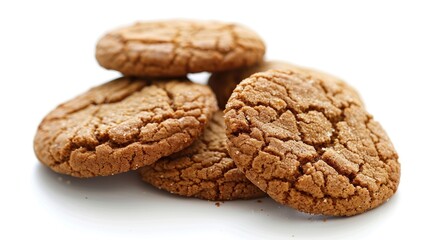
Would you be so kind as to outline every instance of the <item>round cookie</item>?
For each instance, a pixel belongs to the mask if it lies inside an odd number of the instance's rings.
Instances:
[[[353,94],[350,96],[362,102],[358,93],[353,88],[346,84],[340,79],[336,77],[320,71],[308,68],[306,68],[280,61],[265,61],[261,63],[250,67],[242,68],[223,72],[213,73],[208,81],[208,85],[211,87],[215,94],[217,99],[219,108],[224,109],[227,102],[232,93],[236,86],[238,84],[244,79],[255,73],[275,69],[280,70],[284,69],[285,70],[291,69],[295,71],[302,71],[320,77],[324,79],[330,79],[341,87],[350,89],[349,94]]]
[[[240,25],[209,21],[169,20],[170,21],[147,22],[141,22],[125,27],[110,32],[100,39],[96,48],[96,57],[100,65],[108,69],[113,69],[119,71],[125,75],[138,76],[154,76],[158,77],[181,76],[191,73],[207,71],[212,72],[222,71],[246,66],[250,66],[262,61],[265,50],[265,45],[259,36],[249,29]]]
[[[187,81],[173,80],[169,81],[127,78],[123,77],[91,89],[87,92],[59,106],[47,115],[40,124],[34,140],[35,153],[40,161],[57,172],[78,177],[87,177],[111,175],[136,169],[145,165],[151,164],[160,158],[181,150],[188,146],[202,133],[204,128],[217,108],[214,95],[208,87]]]
[[[191,146],[170,156],[163,158],[151,165],[143,167],[140,172],[143,180],[157,187],[182,196],[195,197],[208,200],[218,201],[240,199],[247,199],[261,197],[265,195],[262,191],[250,182],[236,167],[232,159],[229,157],[226,146],[226,141],[225,128],[222,111],[218,111],[213,117],[201,137],[194,142]]]
[[[317,77],[294,70],[283,71],[272,70],[255,74],[244,80],[237,86],[228,102],[225,112],[229,152],[237,166],[252,182],[278,202],[308,213],[341,216],[349,216],[361,213],[378,206],[387,200],[396,192],[400,177],[400,166],[397,153],[384,130],[363,107],[359,100],[350,97],[349,89]]]

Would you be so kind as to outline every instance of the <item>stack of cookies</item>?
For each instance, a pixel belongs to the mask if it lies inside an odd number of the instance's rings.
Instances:
[[[113,175],[137,169],[143,180],[161,189],[184,196],[213,200],[251,199],[267,195],[280,203],[308,213],[338,216],[349,216],[361,213],[380,205],[394,194],[399,184],[400,166],[397,153],[384,130],[366,111],[358,93],[343,81],[326,73],[277,61],[264,61],[265,45],[256,33],[241,25],[216,22],[188,21],[143,22],[112,31],[101,38],[97,44],[96,57],[101,66],[121,72],[125,76],[94,88],[59,106],[47,115],[40,124],[34,142],[35,153],[41,162],[56,172],[82,178]],[[187,73],[208,72],[212,73],[207,85],[194,83],[187,79]]]

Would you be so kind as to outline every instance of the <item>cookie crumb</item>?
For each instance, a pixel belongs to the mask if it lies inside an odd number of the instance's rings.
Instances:
[[[220,202],[217,202],[215,203],[216,207],[220,207]]]
[[[324,217],[323,222],[327,222],[327,218],[325,218]]]
[[[257,200],[258,203],[262,203],[262,200]]]

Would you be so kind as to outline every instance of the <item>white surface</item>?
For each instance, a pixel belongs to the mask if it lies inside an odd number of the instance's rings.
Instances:
[[[180,239],[238,239],[309,239],[313,238],[338,239],[388,239],[394,237],[407,238],[427,235],[427,217],[429,213],[427,205],[429,155],[428,150],[428,113],[429,21],[428,6],[422,2],[404,1],[400,3],[389,1],[347,1],[256,1],[252,3],[233,1],[153,1],[82,2],[72,1],[0,1],[0,41],[1,97],[0,138],[2,169],[1,174],[0,226],[2,239],[41,237],[45,239],[153,239],[157,238]],[[141,183],[134,172],[111,177],[82,180],[56,174],[39,164],[32,151],[32,142],[37,126],[44,115],[58,104],[94,86],[114,78],[120,74],[100,68],[94,58],[95,43],[102,34],[112,28],[139,20],[153,20],[167,18],[212,19],[242,23],[254,29],[264,38],[268,47],[267,59],[280,59],[315,68],[340,76],[360,91],[369,111],[386,129],[400,155],[402,175],[399,191],[389,202],[370,212],[352,218],[327,218],[304,215],[265,198],[261,204],[254,200],[227,202],[218,207],[212,202],[176,197]]]

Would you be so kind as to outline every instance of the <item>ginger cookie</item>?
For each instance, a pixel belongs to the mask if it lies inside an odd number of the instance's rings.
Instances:
[[[246,178],[243,173],[238,170],[227,152],[226,143],[225,127],[222,112],[218,111],[209,123],[202,136],[198,139],[189,147],[168,157],[163,158],[151,165],[143,167],[140,172],[143,180],[159,188],[179,195],[216,201],[257,198],[266,195]]]
[[[316,76],[291,69],[286,71],[274,70],[255,74],[244,80],[237,86],[227,104],[225,112],[229,152],[237,166],[252,182],[278,202],[308,213],[341,216],[349,216],[361,213],[376,207],[386,201],[396,192],[400,177],[400,166],[397,153],[384,130],[364,108],[358,99],[351,98],[350,89]]]
[[[170,20],[169,21],[141,22],[109,32],[99,40],[96,49],[96,57],[100,65],[108,69],[117,70],[125,75],[166,77],[171,76],[183,76],[187,74],[206,71],[211,72],[223,71],[246,66],[250,66],[262,61],[265,50],[265,46],[262,40],[256,33],[241,25],[210,21]]]
[[[214,95],[208,87],[185,80],[173,80],[169,81],[127,78],[123,77],[91,89],[87,92],[67,102],[60,105],[46,116],[40,124],[34,140],[35,153],[40,161],[57,172],[78,177],[106,176],[128,171],[150,164],[161,158],[188,147],[202,133],[204,128],[217,108]]]
[[[295,71],[301,71],[315,75],[316,75],[326,80],[330,79],[343,88],[349,88],[349,94],[352,94],[352,97],[362,102],[358,93],[350,86],[346,84],[340,79],[336,77],[320,71],[313,69],[303,67],[280,61],[265,61],[261,63],[250,67],[246,67],[238,69],[222,72],[213,73],[209,79],[208,84],[211,87],[215,94],[217,99],[219,108],[224,109],[227,102],[232,93],[236,86],[238,84],[244,79],[255,73],[274,69],[280,70],[284,69],[286,70],[291,69]]]

